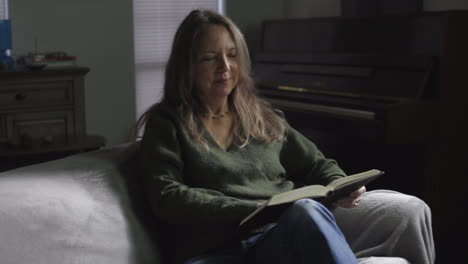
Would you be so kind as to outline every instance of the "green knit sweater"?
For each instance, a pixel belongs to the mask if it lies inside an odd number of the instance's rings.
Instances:
[[[275,194],[290,190],[305,184],[328,183],[334,179],[345,175],[334,160],[326,159],[313,143],[292,128],[288,128],[286,139],[269,144],[254,141],[242,148],[233,143],[226,151],[219,146],[205,128],[204,136],[210,148],[208,148],[192,140],[176,112],[160,106],[151,116],[147,122],[141,145],[141,163],[144,175],[146,189],[155,213],[162,224],[160,231],[163,235],[162,245],[165,251],[169,250],[177,263],[190,257],[202,254],[209,250],[233,244],[238,238],[236,231],[240,221],[257,207],[258,202],[263,201]]]

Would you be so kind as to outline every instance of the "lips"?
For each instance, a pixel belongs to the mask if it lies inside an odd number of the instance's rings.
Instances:
[[[226,83],[232,78],[221,78],[223,79],[219,79],[215,80],[215,83]]]

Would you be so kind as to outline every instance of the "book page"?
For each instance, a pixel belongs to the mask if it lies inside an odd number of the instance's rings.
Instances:
[[[320,185],[311,185],[296,189],[286,192],[275,195],[269,200],[268,206],[280,204],[285,203],[293,202],[299,199],[310,198],[325,197],[330,190],[328,187]]]

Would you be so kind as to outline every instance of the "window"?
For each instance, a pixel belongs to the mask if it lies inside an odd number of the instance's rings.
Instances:
[[[0,19],[8,19],[9,15],[8,17],[8,0],[0,0]]]
[[[162,96],[162,90],[164,79],[164,68],[169,55],[174,35],[177,28],[185,16],[192,10],[196,8],[214,10],[223,13],[223,0],[134,0],[134,36],[136,87],[136,108],[137,118],[154,103],[160,100]]]

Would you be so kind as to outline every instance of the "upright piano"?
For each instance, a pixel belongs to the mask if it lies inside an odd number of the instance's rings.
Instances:
[[[277,108],[283,111],[290,124],[316,143],[326,156],[336,159],[346,172],[353,173],[373,168],[385,170],[387,174],[368,187],[372,189],[382,188],[395,190],[418,196],[427,202],[433,211],[434,227],[439,259],[457,254],[453,230],[459,211],[468,209],[463,189],[456,181],[463,181],[468,175],[464,166],[468,159],[466,152],[468,101],[468,10],[425,12],[419,14],[372,17],[333,17],[275,20],[263,21],[260,50],[254,56],[253,73],[261,95]]]

